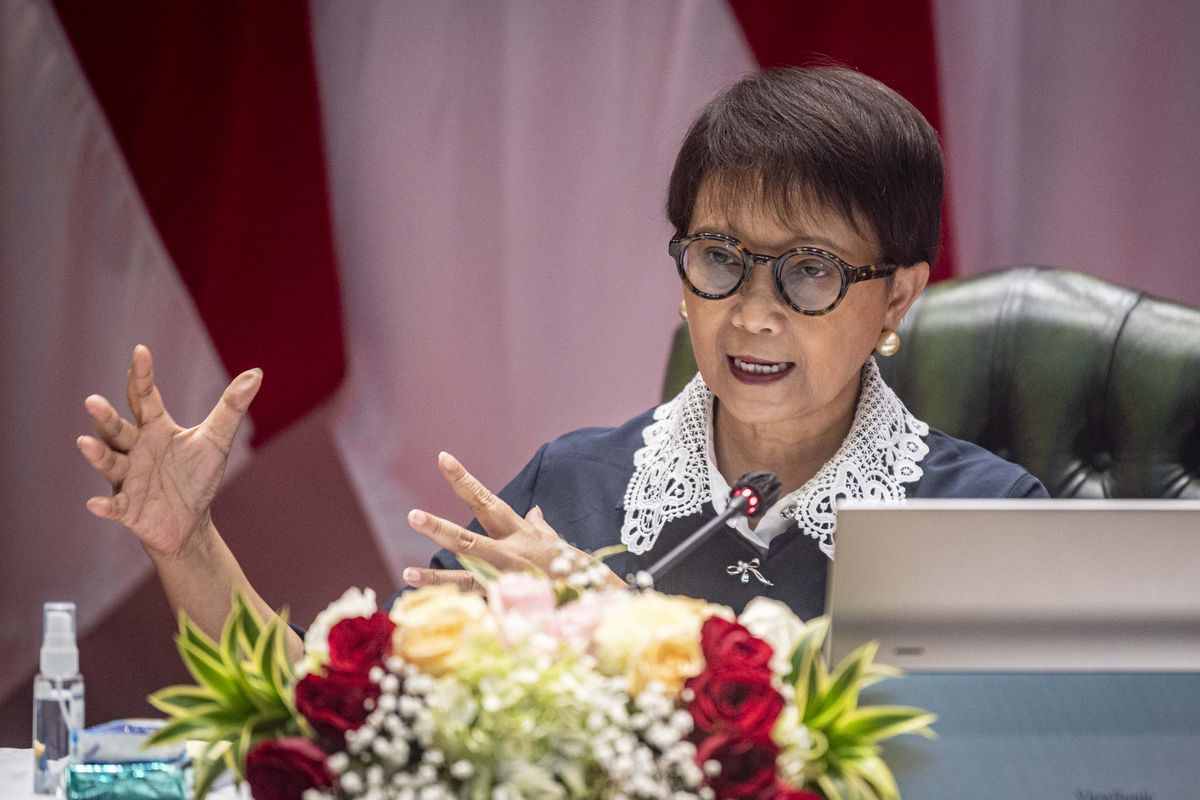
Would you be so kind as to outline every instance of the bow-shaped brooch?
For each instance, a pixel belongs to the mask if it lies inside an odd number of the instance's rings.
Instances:
[[[732,565],[727,567],[727,574],[734,576],[741,575],[740,579],[742,583],[748,583],[751,574],[761,583],[768,586],[773,586],[773,583],[767,579],[759,570],[760,562],[758,558],[753,558],[750,562],[738,561],[736,566]]]

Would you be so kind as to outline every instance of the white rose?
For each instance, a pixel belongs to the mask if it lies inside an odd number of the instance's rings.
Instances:
[[[749,602],[737,620],[754,635],[770,644],[773,650],[771,668],[779,677],[786,676],[791,670],[791,658],[805,630],[805,625],[784,603],[766,597],[758,596]]]
[[[318,614],[306,632],[304,643],[305,647],[305,664],[309,670],[328,663],[328,635],[333,626],[344,619],[363,616],[370,616],[378,610],[375,591],[371,589],[350,588],[339,598]]]

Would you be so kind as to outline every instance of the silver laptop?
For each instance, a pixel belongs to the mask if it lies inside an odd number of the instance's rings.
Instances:
[[[847,505],[839,512],[836,556],[831,572],[832,653],[837,659],[865,640],[880,639],[879,660],[911,670],[905,678],[876,685],[864,693],[864,703],[914,705],[937,713],[937,741],[905,736],[886,742],[886,753],[904,797],[938,800],[1029,797],[1069,800],[1196,800],[1200,791],[1200,505],[1192,501],[913,501],[901,507]]]
[[[835,661],[866,640],[880,640],[879,660],[905,669],[967,671],[1200,671],[1200,501],[1082,500],[911,500],[902,505],[847,503],[839,508],[835,558],[830,573],[827,608],[832,617],[830,652]]]

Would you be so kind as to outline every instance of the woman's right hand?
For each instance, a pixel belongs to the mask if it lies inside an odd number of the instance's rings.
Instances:
[[[138,537],[152,558],[173,558],[188,554],[210,528],[209,508],[224,474],[233,439],[262,381],[262,371],[254,368],[239,375],[227,387],[215,407],[201,424],[187,429],[176,424],[166,410],[154,381],[150,349],[140,344],[134,350],[127,381],[127,393],[132,419],[122,419],[109,401],[98,395],[87,396],[84,404],[95,425],[96,436],[80,436],[76,444],[87,460],[112,486],[112,495],[89,498],[86,506],[95,516],[120,522]]]

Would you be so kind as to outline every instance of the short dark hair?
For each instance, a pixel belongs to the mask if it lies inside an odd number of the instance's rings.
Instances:
[[[885,85],[861,73],[840,66],[767,69],[744,78],[710,102],[692,124],[682,144],[668,186],[667,215],[679,236],[687,235],[700,185],[710,180],[721,200],[757,196],[786,223],[806,207],[838,212],[865,238],[873,239],[881,249],[880,259],[904,266],[923,261],[933,263],[939,248],[943,186],[943,155],[934,129],[915,107]]]

